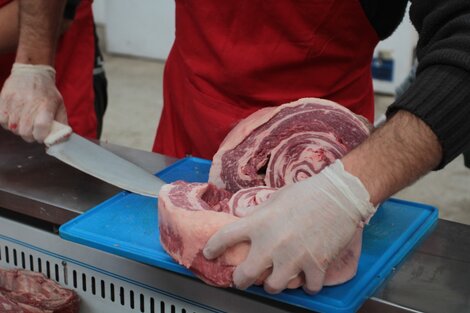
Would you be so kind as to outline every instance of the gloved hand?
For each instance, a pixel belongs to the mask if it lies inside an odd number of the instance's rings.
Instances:
[[[374,207],[369,201],[369,194],[359,179],[345,171],[341,161],[337,160],[318,174],[303,181],[283,187],[276,192],[266,201],[257,207],[246,209],[248,215],[222,228],[210,238],[203,251],[205,258],[212,259],[223,253],[228,247],[243,241],[251,241],[251,247],[248,256],[235,270],[233,276],[235,285],[239,288],[244,289],[252,285],[265,270],[272,267],[272,273],[264,282],[264,289],[270,293],[278,293],[286,288],[290,280],[303,273],[305,278],[304,290],[308,293],[316,293],[322,288],[326,270],[335,257],[347,246],[359,226],[370,218],[375,211]]]
[[[67,125],[67,117],[65,108],[62,97],[55,85],[55,71],[52,67],[44,65],[31,65],[14,63],[10,77],[6,81],[0,95],[0,123],[3,128],[11,130],[14,133],[21,136],[26,141],[31,142],[35,140],[42,143],[45,137],[49,134],[53,119]]]

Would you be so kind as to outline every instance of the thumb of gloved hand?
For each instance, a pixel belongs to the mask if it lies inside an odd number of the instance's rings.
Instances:
[[[55,71],[52,67],[45,65],[36,65],[22,64],[14,63],[10,77],[6,81],[0,95],[0,123],[3,128],[7,129],[20,136],[25,140],[29,142],[36,141],[42,143],[51,130],[52,121],[56,120],[67,125],[67,116],[62,97],[57,88],[55,82]]]

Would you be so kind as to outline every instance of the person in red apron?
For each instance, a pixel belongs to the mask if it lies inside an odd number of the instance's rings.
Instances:
[[[97,42],[94,25],[91,0],[68,0],[64,12],[64,21],[69,25],[60,37],[57,50],[55,66],[57,87],[62,95],[66,107],[68,122],[74,131],[83,136],[91,138],[98,138],[101,132],[102,121],[107,102],[106,85],[106,78],[102,66],[102,59]],[[15,58],[15,52],[0,54],[0,88],[8,77]],[[11,0],[0,0],[0,11],[3,7],[10,9],[18,4]],[[11,16],[15,21],[18,13],[16,7]]]
[[[176,5],[176,38],[166,64],[164,76],[164,105],[153,150],[163,154],[178,157],[190,155],[211,159],[225,136],[236,123],[255,111],[266,106],[275,106],[305,97],[325,98],[339,103],[372,121],[374,115],[372,83],[370,66],[373,51],[379,39],[377,34],[367,19],[359,1],[224,1],[224,5],[217,1],[195,1],[177,0]]]

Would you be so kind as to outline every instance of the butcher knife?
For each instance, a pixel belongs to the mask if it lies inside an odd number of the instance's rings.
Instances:
[[[156,198],[161,188],[165,182],[138,166],[118,156],[98,145],[72,132],[72,129],[68,126],[54,121],[51,132],[46,138],[44,142],[46,146],[46,153],[86,173],[118,187],[139,194]]]

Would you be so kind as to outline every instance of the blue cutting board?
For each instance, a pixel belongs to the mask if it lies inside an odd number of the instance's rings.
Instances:
[[[340,286],[322,288],[321,292],[314,296],[307,295],[300,289],[286,291],[278,295],[269,295],[259,287],[250,287],[248,292],[293,305],[317,311],[334,313],[355,312],[389,275],[394,267],[399,264],[436,222],[438,215],[437,209],[428,205],[392,199],[383,203],[364,231],[362,252],[356,277]],[[60,227],[60,234],[62,238],[172,271],[195,277],[190,271],[176,263],[163,249],[159,241],[157,206],[157,200],[127,192],[122,192]],[[185,158],[156,174],[167,182],[182,180],[193,182],[207,182],[210,165],[210,161],[194,158]]]

